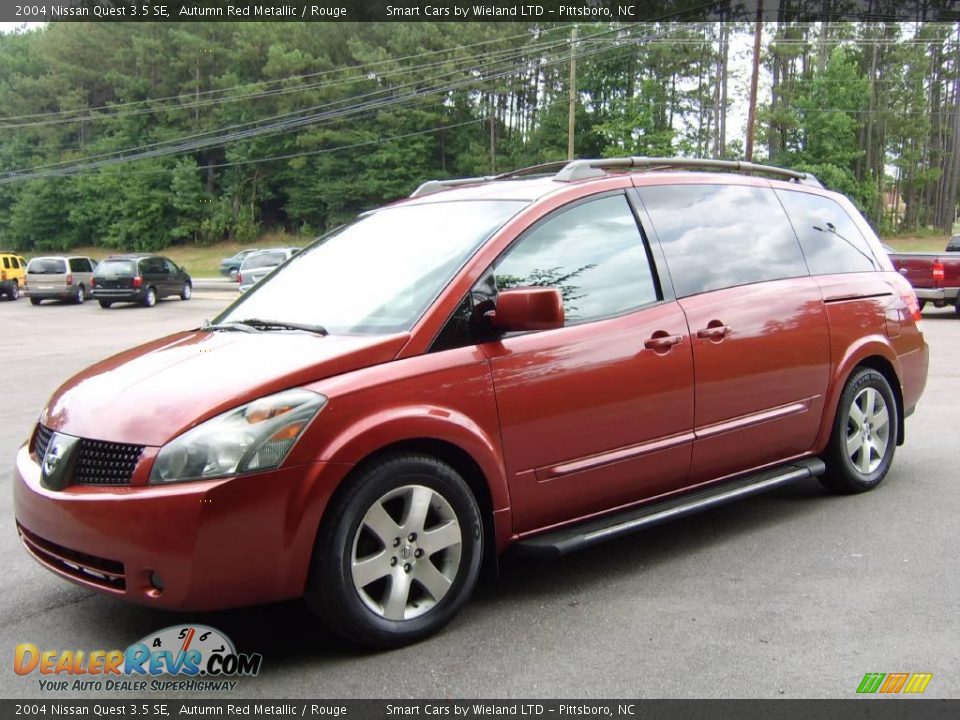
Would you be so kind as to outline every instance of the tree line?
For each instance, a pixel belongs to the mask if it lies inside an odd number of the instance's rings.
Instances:
[[[581,24],[574,42],[569,24],[421,23],[309,24],[265,23],[54,23],[32,31],[0,35],[0,245],[21,249],[63,249],[83,245],[146,250],[181,243],[208,244],[227,238],[250,242],[267,228],[315,234],[365,210],[408,194],[426,179],[490,174],[566,157],[571,58],[576,56],[575,131],[577,156],[676,155],[739,159],[745,149],[735,122],[752,55],[753,22]],[[761,39],[761,101],[757,113],[754,160],[811,171],[828,186],[850,195],[880,232],[911,232],[929,226],[949,233],[956,215],[960,170],[960,25],[942,23],[861,22],[813,23],[782,20],[764,24]]]

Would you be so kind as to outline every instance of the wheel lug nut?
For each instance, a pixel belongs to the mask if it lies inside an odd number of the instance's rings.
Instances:
[[[421,549],[417,549],[415,552],[415,557],[418,558],[422,557],[423,553],[423,550]]]
[[[393,545],[394,547],[398,547],[400,544],[400,538],[395,538]]]
[[[408,573],[410,572],[412,568],[410,564],[408,563],[407,562],[404,566],[404,570],[407,574]]]
[[[416,541],[417,537],[416,533],[411,533],[408,535],[408,539],[411,543],[412,542]]]
[[[398,561],[396,557],[391,557],[390,564],[392,566],[396,566]]]

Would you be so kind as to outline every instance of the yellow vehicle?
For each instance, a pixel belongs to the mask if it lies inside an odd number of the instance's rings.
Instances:
[[[21,289],[25,283],[25,271],[27,263],[24,258],[12,252],[0,251],[0,297],[5,296],[11,300],[18,299]]]

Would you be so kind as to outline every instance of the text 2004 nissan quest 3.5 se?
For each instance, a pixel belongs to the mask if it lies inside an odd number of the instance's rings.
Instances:
[[[883,480],[926,382],[928,356],[916,297],[853,205],[803,173],[733,162],[622,158],[580,162],[489,178],[426,182],[410,198],[365,215],[317,240],[203,327],[152,342],[95,364],[57,389],[16,459],[15,510],[23,545],[46,568],[88,588],[156,608],[209,610],[302,597],[332,630],[364,645],[391,646],[415,641],[443,627],[468,600],[482,565],[507,550],[542,556],[560,555],[673,517],[812,476],[839,493],[870,490]]]

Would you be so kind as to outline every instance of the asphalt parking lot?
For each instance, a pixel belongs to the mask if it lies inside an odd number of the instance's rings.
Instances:
[[[152,338],[197,325],[216,314],[233,295],[197,293],[191,301],[168,300],[151,309],[120,305],[106,312],[93,303],[79,306],[0,302],[3,345],[0,381],[0,551],[4,571],[0,594],[0,698],[41,697],[36,676],[18,677],[11,668],[15,644],[30,642],[44,649],[121,649],[151,632],[184,621],[209,624],[226,632],[242,652],[264,653],[261,675],[241,681],[233,697],[419,698],[798,697],[852,697],[865,672],[931,672],[926,697],[960,697],[960,576],[957,559],[960,495],[957,430],[960,425],[960,324],[951,309],[925,311],[925,330],[931,349],[930,376],[922,404],[907,422],[907,444],[899,449],[891,473],[876,491],[857,497],[831,497],[815,482],[799,484],[634,535],[552,563],[505,562],[499,583],[486,585],[445,633],[413,647],[379,654],[354,650],[321,631],[299,602],[219,613],[180,615],[126,605],[65,583],[40,567],[21,549],[14,524],[10,487],[15,450],[26,439],[45,400],[61,382],[93,361]]]

